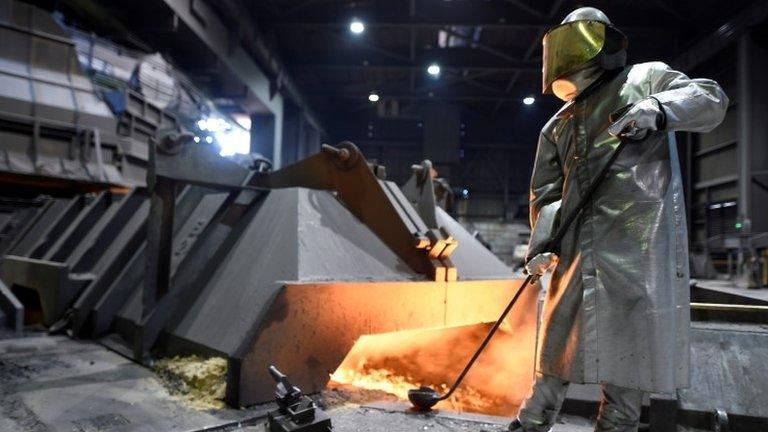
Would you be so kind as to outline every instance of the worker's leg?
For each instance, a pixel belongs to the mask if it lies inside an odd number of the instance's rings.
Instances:
[[[510,425],[509,430],[516,432],[520,431],[529,432],[544,432],[549,431],[552,426],[564,400],[568,386],[568,382],[553,376],[538,374],[532,388],[531,393],[527,399],[523,401],[521,408],[518,414],[518,418]]]
[[[598,419],[595,430],[599,432],[633,432],[638,430],[638,426],[644,392],[637,390],[629,389],[608,384],[603,384],[603,399],[601,403]]]

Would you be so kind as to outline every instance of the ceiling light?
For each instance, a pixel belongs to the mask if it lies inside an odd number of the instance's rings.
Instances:
[[[433,76],[437,76],[440,74],[441,70],[440,66],[434,63],[429,65],[427,69],[427,73]]]
[[[374,93],[370,93],[372,94],[369,94],[368,99],[370,102],[378,102],[380,98],[378,94]]]
[[[536,99],[532,96],[528,96],[523,99],[523,103],[526,105],[530,105],[534,104],[535,100]]]
[[[349,27],[350,31],[354,34],[360,34],[364,32],[365,30],[365,25],[360,21],[355,19],[351,22]]]

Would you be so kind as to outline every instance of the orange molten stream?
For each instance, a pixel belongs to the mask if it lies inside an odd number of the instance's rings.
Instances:
[[[336,383],[350,385],[366,389],[385,391],[407,401],[407,390],[423,385],[431,386],[441,393],[446,392],[489,330],[491,324],[480,324],[471,326],[433,330],[419,330],[364,336],[359,339],[343,362],[331,376],[331,387]],[[526,317],[511,317],[500,329],[453,396],[437,405],[438,409],[509,416],[516,414],[518,406],[529,391],[533,376],[535,344],[535,309]]]

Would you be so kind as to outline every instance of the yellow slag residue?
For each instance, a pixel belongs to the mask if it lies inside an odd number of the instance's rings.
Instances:
[[[193,408],[198,410],[219,409],[227,408],[223,401],[226,387],[227,359],[216,357],[205,359],[196,355],[186,357],[176,357],[159,360],[155,362],[154,369],[170,393],[185,402]]]

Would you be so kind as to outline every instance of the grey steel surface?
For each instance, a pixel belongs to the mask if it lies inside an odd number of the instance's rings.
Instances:
[[[63,179],[97,181],[125,184],[142,183],[143,172],[136,178],[126,177],[112,161],[121,159],[124,164],[141,164],[140,160],[125,160],[122,156],[122,144],[116,135],[117,121],[108,107],[95,92],[89,78],[80,71],[74,44],[65,30],[55,22],[49,12],[21,2],[11,0],[0,3],[0,38],[3,42],[0,50],[0,98],[0,119],[26,132],[19,134],[0,127],[1,147],[5,154],[0,160],[0,171],[21,174],[41,175]]]
[[[23,304],[22,304],[5,284],[5,283],[0,280],[0,314],[4,315],[5,324],[14,332],[19,333],[23,330],[24,308]]]
[[[153,346],[161,330],[176,312],[187,313],[187,306],[197,296],[196,287],[202,285],[207,279],[209,272],[216,268],[218,262],[213,259],[222,243],[211,242],[197,246],[196,243],[201,235],[209,234],[211,230],[206,230],[213,220],[224,212],[224,206],[229,194],[225,193],[210,193],[203,196],[198,207],[193,211],[179,230],[173,240],[168,271],[173,284],[173,290],[160,297],[151,309],[146,309],[146,305],[140,321],[136,325],[137,334],[134,343],[134,357],[138,359]],[[197,260],[190,260],[180,273],[179,266],[193,250]],[[205,235],[205,239],[213,238]]]
[[[93,274],[76,274],[70,273],[70,266],[65,263],[22,257],[5,256],[3,263],[3,280],[10,286],[17,285],[24,288],[36,291],[40,299],[43,315],[43,324],[49,326],[56,322],[62,315],[80,290],[93,279]]]
[[[95,278],[76,300],[72,307],[75,312],[73,318],[73,331],[79,334],[86,324],[95,305],[125,268],[144,241],[146,236],[146,219],[148,212],[149,204],[146,198],[146,191],[139,189],[134,191],[122,202],[126,205],[120,206],[120,218],[114,218],[109,229],[104,229],[104,241],[108,242],[105,249],[98,252],[98,258],[93,267]],[[93,327],[88,327],[87,332],[93,331]]]
[[[462,225],[441,208],[437,207],[435,211],[438,224],[444,227],[456,240],[458,246],[451,255],[451,260],[459,271],[458,274],[459,280],[477,280],[500,279],[508,279],[513,277],[512,269],[506,265],[484,246]]]
[[[693,288],[692,295],[696,296],[698,292],[702,299],[708,299],[714,302],[720,302],[742,304],[768,304],[768,289],[749,289],[737,287],[735,282],[729,281],[700,279],[695,281]]]
[[[468,313],[455,307],[470,300],[472,291],[505,297],[516,287],[511,272],[444,211],[436,212],[430,229],[395,183],[380,181],[352,144],[340,147],[358,159],[343,159],[341,149],[328,147],[311,161],[324,161],[296,178],[289,172],[283,180],[330,190],[290,188],[267,191],[240,187],[260,184],[251,181],[253,173],[219,157],[207,146],[189,143],[176,147],[177,141],[162,141],[158,135],[157,152],[149,153],[155,165],[149,172],[148,191],[137,189],[125,196],[106,192],[53,207],[30,223],[41,228],[43,217],[54,225],[32,236],[30,226],[19,240],[28,256],[5,256],[4,277],[17,287],[38,290],[47,325],[62,316],[76,335],[122,339],[120,351],[142,362],[153,348],[155,355],[197,354],[223,356],[229,358],[228,401],[234,404],[250,404],[270,399],[270,383],[261,376],[272,354],[284,359],[286,344],[274,339],[285,303],[274,300],[292,284],[288,301],[322,314],[317,321],[334,319],[333,308],[365,319],[345,330],[342,344],[326,327],[318,338],[332,354],[320,356],[313,344],[294,353],[286,363],[288,372],[300,371],[301,384],[316,392],[327,380],[326,369],[335,368],[360,334],[410,328],[473,324],[497,316],[496,302],[478,306]],[[459,259],[468,271],[459,283],[447,276],[435,278],[417,272],[404,261],[405,250],[392,250],[388,235],[394,233],[424,262],[443,260],[440,266],[456,266],[447,260],[460,238],[465,250]],[[360,290],[373,289],[395,303],[382,309],[374,298],[359,304],[349,303]],[[312,326],[294,313],[285,323],[291,332],[304,332]],[[423,307],[427,300],[435,311],[414,321],[410,315]],[[163,284],[146,284],[153,272],[162,273]],[[324,296],[343,296],[336,305],[324,305]],[[155,193],[155,215],[146,192]],[[474,259],[482,260],[484,264],[472,270]],[[183,184],[213,185],[217,190]],[[470,284],[487,278],[488,283]]]
[[[364,156],[352,142],[344,141],[335,146],[323,145],[320,153],[276,171],[268,173],[256,173],[248,184],[268,188],[303,187],[335,191],[339,199],[357,219],[367,226],[416,272],[426,274],[431,280],[456,280],[456,269],[451,265],[449,257],[456,245],[452,238],[438,229],[429,229],[407,198],[394,183],[380,180],[365,160]]]
[[[716,323],[694,323],[691,333],[692,351],[692,375],[690,388],[678,391],[681,409],[711,413],[716,409],[724,409],[730,414],[768,418],[768,377],[768,325],[720,325]]]
[[[22,232],[18,234],[13,242],[3,254],[23,256],[30,256],[36,247],[40,242],[44,242],[47,235],[55,226],[56,220],[61,217],[61,213],[67,208],[70,200],[58,198],[49,198],[29,222]]]
[[[252,211],[252,216],[198,297],[182,319],[168,330],[176,337],[198,344],[212,347],[218,351],[234,354],[242,342],[248,344],[249,336],[266,312],[265,305],[269,305],[284,281],[390,281],[418,279],[418,275],[411,270],[368,229],[361,225],[329,192],[291,188],[273,191]],[[221,319],[221,311],[226,311],[227,319]]]

